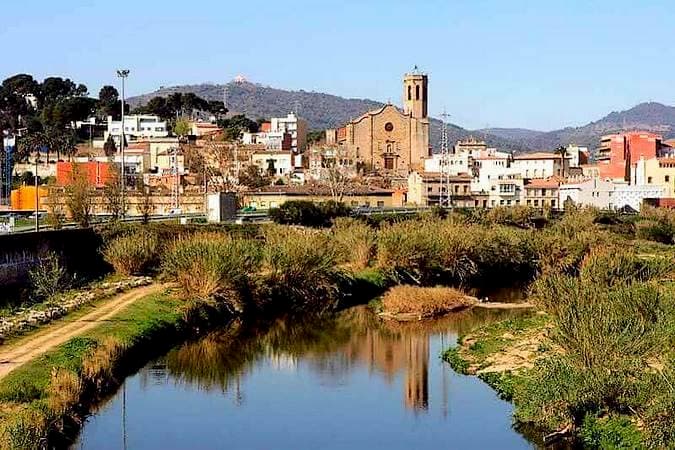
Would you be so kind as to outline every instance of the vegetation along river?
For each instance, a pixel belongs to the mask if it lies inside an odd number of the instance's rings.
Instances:
[[[264,325],[246,326],[236,324],[175,348],[129,377],[116,394],[88,418],[73,449],[367,449],[432,449],[447,448],[470,449],[527,449],[535,446],[512,428],[512,405],[499,399],[493,390],[477,378],[456,374],[440,357],[441,352],[455,344],[458,335],[482,324],[519,313],[501,311],[469,311],[426,322],[402,323],[382,322],[366,307],[355,307],[328,318],[278,320]]]

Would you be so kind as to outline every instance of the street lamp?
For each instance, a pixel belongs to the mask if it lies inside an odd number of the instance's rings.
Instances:
[[[125,136],[124,131],[125,123],[125,80],[131,71],[127,69],[117,70],[117,75],[121,80],[121,137],[120,141],[121,149],[121,185],[122,208],[121,214],[124,219],[125,213],[125,196],[126,186],[125,163]]]

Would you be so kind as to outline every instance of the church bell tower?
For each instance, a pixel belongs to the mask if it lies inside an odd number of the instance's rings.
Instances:
[[[405,74],[403,82],[404,88],[403,97],[404,113],[418,119],[422,119],[427,118],[428,108],[428,76],[420,72],[416,65],[413,72]]]

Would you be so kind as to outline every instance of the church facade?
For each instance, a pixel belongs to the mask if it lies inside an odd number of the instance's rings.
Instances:
[[[428,97],[428,75],[416,72],[404,75],[403,84],[403,103],[404,107],[402,111],[394,105],[388,104],[377,110],[370,111],[351,121],[338,131],[337,140],[345,156],[368,172],[374,172],[395,176],[407,176],[411,171],[422,168],[424,159],[430,155],[429,140]]]

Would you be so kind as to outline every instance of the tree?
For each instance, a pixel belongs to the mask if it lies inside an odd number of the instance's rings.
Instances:
[[[224,129],[226,139],[231,140],[236,140],[240,138],[242,132],[256,132],[259,130],[259,126],[257,122],[250,119],[244,115],[236,115],[230,118],[218,120],[218,126]]]
[[[110,158],[114,156],[117,152],[117,148],[114,140],[111,134],[110,136],[109,134],[108,138],[104,144],[104,147],[103,147],[105,155]]]
[[[123,215],[124,211],[122,184],[121,172],[117,164],[111,164],[108,175],[110,175],[104,186],[103,193],[107,211],[115,222],[117,220]]]
[[[243,173],[239,177],[239,183],[250,188],[254,189],[264,187],[270,185],[270,179],[262,175],[258,167],[254,165],[249,165]]]
[[[339,147],[334,149],[334,153],[332,158],[324,158],[322,165],[325,172],[325,180],[331,194],[332,199],[337,202],[342,202],[347,189],[350,183],[350,178],[347,167],[346,167],[341,163],[346,159],[344,156],[344,151]]]
[[[184,118],[177,119],[173,129],[174,134],[180,137],[184,137],[190,134],[191,130],[191,126],[189,121]]]
[[[115,116],[120,114],[120,104],[119,93],[115,87],[107,85],[100,88],[98,100],[98,109],[101,115],[106,116]]]
[[[564,179],[565,175],[565,160],[568,156],[567,149],[565,146],[561,146],[557,148],[555,152],[560,156],[561,162],[561,175]]]
[[[63,188],[58,186],[50,186],[46,204],[48,211],[46,219],[46,224],[54,229],[61,229],[65,220],[65,201]]]
[[[325,131],[321,130],[314,130],[307,133],[307,143],[308,145],[316,143],[320,143],[324,141],[325,137]]]
[[[90,223],[91,217],[93,190],[87,178],[87,174],[76,165],[74,164],[71,183],[66,187],[66,204],[70,212],[72,219],[83,227],[88,227]]]
[[[150,186],[144,185],[143,184],[141,200],[138,210],[142,217],[142,223],[147,224],[154,210],[154,206],[152,198]]]

